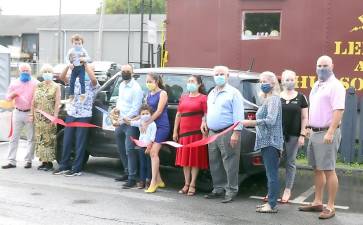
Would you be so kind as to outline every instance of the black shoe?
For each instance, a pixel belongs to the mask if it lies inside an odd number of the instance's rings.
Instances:
[[[10,163],[1,167],[3,168],[1,169],[5,169],[16,168],[16,165],[10,164]]]
[[[220,202],[223,203],[229,203],[233,201],[235,197],[230,195],[225,195],[224,199]]]
[[[128,182],[122,185],[122,189],[130,189],[136,187],[136,182],[133,180],[129,180]]]
[[[220,193],[212,192],[208,194],[204,196],[204,197],[208,199],[212,199],[221,198],[225,195],[224,192],[218,192]]]
[[[68,170],[63,170],[57,169],[53,171],[53,175],[62,175],[70,171]]]
[[[47,162],[46,165],[43,170],[45,171],[49,171],[53,170],[53,166],[52,162]]]
[[[69,171],[65,173],[64,172],[64,176],[69,177],[77,176],[81,176],[82,174],[80,171],[78,172],[71,170]]]
[[[47,164],[48,163],[44,162],[39,166],[38,165],[37,170],[44,170],[47,165]]]
[[[32,167],[32,163],[29,162],[28,161],[24,167],[26,169],[28,169]]]
[[[128,179],[128,175],[123,175],[117,178],[115,178],[115,181],[118,182],[123,181],[127,181]]]

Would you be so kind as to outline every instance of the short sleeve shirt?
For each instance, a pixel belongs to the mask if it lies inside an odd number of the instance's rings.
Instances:
[[[317,81],[314,85],[311,91],[309,98],[310,107],[309,108],[309,124],[311,127],[324,128],[329,127],[332,121],[333,113],[336,110],[345,110],[345,98],[346,92],[343,86],[337,78],[333,75],[332,75],[327,81],[323,82]]]
[[[306,98],[302,93],[298,93],[296,97],[292,99],[288,100],[281,98],[282,108],[282,118],[283,132],[285,136],[298,136],[300,135],[301,127],[301,110],[308,107],[308,103]]]

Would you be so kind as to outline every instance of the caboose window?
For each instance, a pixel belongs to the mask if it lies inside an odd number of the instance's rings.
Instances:
[[[272,39],[281,39],[281,11],[244,11],[242,14],[242,28],[241,39],[244,40]]]

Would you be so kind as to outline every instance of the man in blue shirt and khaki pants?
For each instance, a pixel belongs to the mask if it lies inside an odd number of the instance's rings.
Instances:
[[[234,129],[208,145],[209,159],[210,169],[213,182],[213,191],[204,197],[209,199],[224,198],[221,203],[228,203],[233,201],[238,192],[238,182],[240,151],[240,133],[242,129],[242,125],[238,125]],[[215,135],[225,130],[235,123],[244,120],[244,114],[243,99],[241,93],[235,88],[228,84],[229,69],[224,66],[216,66],[214,69],[214,80],[217,86],[209,93],[207,102],[208,110],[206,120],[202,124],[201,129],[204,134],[207,134],[209,129],[209,135]]]

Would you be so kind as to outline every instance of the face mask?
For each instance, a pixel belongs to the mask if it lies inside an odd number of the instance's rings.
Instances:
[[[318,79],[322,81],[325,81],[331,76],[332,72],[330,68],[317,68],[316,70],[317,76],[318,74]]]
[[[218,86],[222,86],[224,85],[226,81],[225,76],[219,75],[218,76],[214,76],[214,80],[216,85]]]
[[[30,78],[30,73],[26,72],[22,72],[21,74],[20,72],[20,81],[25,83],[26,82],[30,81],[31,77]]]
[[[146,115],[141,115],[140,118],[140,120],[144,122],[148,121],[151,117],[151,115],[149,114],[144,114]]]
[[[192,83],[187,83],[187,87],[186,88],[188,92],[193,92],[197,91],[198,88],[196,84]]]
[[[42,76],[44,80],[44,81],[48,81],[53,80],[53,74],[51,73],[43,73]]]
[[[74,48],[76,51],[80,51],[82,49],[82,45],[74,45]]]
[[[122,79],[127,81],[131,79],[131,73],[128,71],[123,71],[122,74]]]
[[[90,80],[90,79],[88,74],[86,72],[85,74],[85,79],[83,80],[88,81]]]
[[[153,83],[146,83],[146,87],[151,91],[155,90],[156,89],[156,85]]]
[[[263,93],[267,94],[268,93],[272,90],[272,88],[271,84],[267,83],[262,83],[261,85],[261,89]]]
[[[293,90],[295,87],[295,82],[285,82],[284,85],[285,86],[287,90]]]

